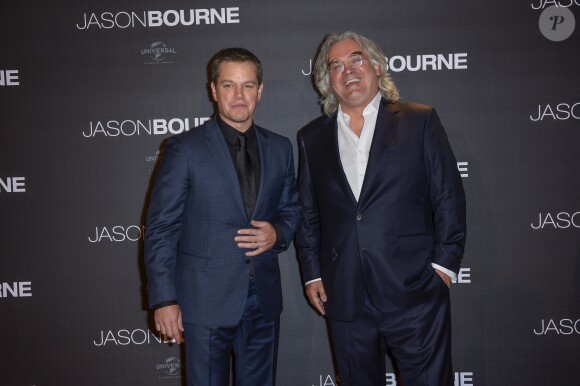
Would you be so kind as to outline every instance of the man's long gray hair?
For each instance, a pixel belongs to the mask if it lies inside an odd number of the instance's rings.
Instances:
[[[325,114],[330,116],[336,112],[338,108],[338,100],[331,90],[328,69],[328,52],[331,46],[343,40],[352,39],[360,46],[363,52],[369,59],[373,63],[379,65],[380,71],[378,85],[383,98],[389,101],[396,101],[399,97],[398,91],[387,70],[387,61],[380,47],[373,41],[359,34],[349,31],[337,33],[327,36],[321,46],[314,65],[314,81],[322,97],[321,100]]]

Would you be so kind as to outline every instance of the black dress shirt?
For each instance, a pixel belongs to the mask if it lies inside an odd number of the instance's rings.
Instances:
[[[261,170],[260,165],[260,160],[258,144],[256,136],[256,131],[253,124],[244,134],[247,136],[247,150],[250,158],[255,181],[256,192],[259,192],[260,180],[260,174]],[[237,130],[228,124],[217,114],[217,122],[226,141],[230,155],[231,155],[234,166],[236,165],[236,159],[239,148],[238,136],[241,132]]]

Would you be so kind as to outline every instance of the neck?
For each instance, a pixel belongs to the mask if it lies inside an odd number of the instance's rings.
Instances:
[[[241,123],[232,121],[224,118],[223,116],[219,115],[219,118],[226,124],[230,126],[238,131],[243,133],[250,129],[250,128],[253,124],[253,120],[246,121]]]

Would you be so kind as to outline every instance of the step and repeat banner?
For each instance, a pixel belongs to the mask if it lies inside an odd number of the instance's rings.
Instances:
[[[165,139],[206,122],[214,113],[207,80],[207,62],[221,47],[248,47],[264,64],[264,91],[255,122],[295,141],[296,130],[322,113],[310,74],[317,49],[327,33],[354,30],[378,42],[389,59],[389,69],[403,99],[435,106],[446,128],[458,162],[468,200],[468,242],[461,272],[451,291],[452,300],[455,385],[580,385],[580,109],[580,0],[456,1],[297,0],[197,1],[174,0],[108,1],[7,2],[0,12],[0,385],[183,385],[183,349],[157,334],[146,306],[146,281],[143,262],[144,217],[152,180]],[[284,296],[278,371],[279,386],[337,386],[325,321],[307,305],[293,248],[280,256]],[[398,385],[391,365],[385,376],[385,386]]]

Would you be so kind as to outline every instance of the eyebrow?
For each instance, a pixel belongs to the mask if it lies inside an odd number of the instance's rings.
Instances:
[[[352,52],[348,57],[350,57],[354,55],[359,55],[363,56],[364,55],[362,51],[354,51],[356,52]],[[335,59],[327,63],[327,65],[331,65],[333,63],[339,60],[340,59]]]
[[[259,83],[255,80],[249,80],[245,81],[242,81],[241,84],[257,84]],[[229,83],[237,83],[237,82],[233,80],[224,79],[220,81],[220,84]]]

